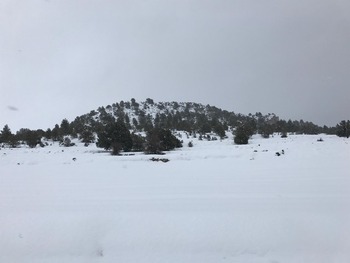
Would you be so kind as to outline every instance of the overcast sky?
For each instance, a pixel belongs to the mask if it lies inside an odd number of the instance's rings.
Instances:
[[[334,125],[343,119],[350,119],[350,0],[344,0],[211,0],[141,0],[137,1],[99,0],[0,0],[0,130],[7,123],[14,132],[21,127],[46,129],[66,118],[71,122],[76,117],[98,107],[133,98],[142,102],[148,97],[158,101],[190,101],[217,106],[238,113],[273,112],[285,119],[301,119],[315,122],[320,125]]]

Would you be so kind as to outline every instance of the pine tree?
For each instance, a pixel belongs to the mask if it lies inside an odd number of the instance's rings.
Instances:
[[[0,133],[0,143],[4,143],[10,145],[12,147],[16,147],[18,145],[18,141],[15,135],[13,134],[12,133],[8,125],[6,124],[3,129]]]
[[[52,137],[52,130],[49,128],[48,128],[45,133],[45,137],[48,139],[51,139]]]
[[[272,133],[273,135],[273,125],[266,123],[264,123],[260,128],[260,132],[263,138],[269,138]]]
[[[182,147],[182,143],[172,134],[170,130],[166,129],[153,129],[147,132],[146,143],[145,152],[148,154],[160,154],[164,151],[168,151],[173,150],[173,149]]]
[[[224,127],[220,122],[216,122],[213,127],[214,132],[222,139],[224,138],[226,134],[225,131]]]
[[[127,128],[125,124],[122,120],[117,120],[116,122],[110,123],[106,125],[102,131],[98,133],[98,140],[96,144],[98,148],[99,147],[103,148],[107,150],[112,149],[112,155],[118,155],[121,150],[126,151],[130,151],[132,148],[132,140],[130,132]]]
[[[144,151],[145,140],[144,137],[141,136],[134,133],[132,133],[131,136],[133,144],[132,149],[134,151]]]
[[[51,134],[52,140],[57,141],[61,140],[62,136],[61,135],[60,129],[58,124],[57,123],[53,129],[52,128]]]
[[[336,134],[340,137],[345,137],[349,138],[350,136],[350,121],[348,120],[346,121],[345,120],[341,121],[338,125],[337,123],[336,130],[337,130]]]
[[[3,128],[3,129],[0,134],[0,142],[3,143],[8,143],[10,139],[10,138],[12,135],[12,133],[8,125],[6,124]]]
[[[87,144],[91,143],[95,141],[95,137],[93,132],[92,132],[91,128],[86,126],[80,135],[80,139],[83,140],[81,141]]]
[[[249,139],[250,135],[250,130],[245,127],[245,125],[242,125],[237,127],[234,133],[235,136],[234,139],[235,144],[240,144],[238,145],[244,144],[248,144]]]
[[[26,139],[25,140],[27,144],[30,148],[35,148],[39,143],[40,145],[41,139],[41,138],[39,134],[35,131],[29,130],[26,135]]]
[[[63,119],[60,126],[61,135],[65,136],[70,134],[71,133],[70,124],[68,120],[67,119]]]

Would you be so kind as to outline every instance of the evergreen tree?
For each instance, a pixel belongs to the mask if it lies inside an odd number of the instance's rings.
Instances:
[[[46,139],[52,139],[52,130],[49,128],[48,128],[45,133],[45,135],[44,135]]]
[[[30,148],[34,148],[39,144],[41,143],[41,137],[37,131],[28,130],[25,140],[27,144]]]
[[[350,122],[348,119],[347,121],[343,120],[338,124],[337,123],[336,130],[337,130],[336,134],[340,137],[345,137],[349,138],[350,136]]]
[[[131,136],[133,144],[132,149],[134,151],[141,152],[139,151],[144,151],[145,145],[145,141],[144,137],[141,136],[134,133],[132,133]]]
[[[250,136],[251,131],[250,130],[248,126],[248,129],[245,125],[241,125],[241,126],[236,127],[236,129],[234,133],[235,136],[234,139],[235,144],[248,144],[248,143]]]
[[[263,138],[269,138],[272,133],[273,135],[274,129],[273,125],[266,123],[264,123],[260,128],[260,132]]]
[[[211,131],[211,124],[210,126],[209,122],[206,121],[200,126],[199,131],[201,133],[205,133],[203,134],[207,133],[210,133]]]
[[[154,103],[153,99],[147,98],[146,101],[147,104],[153,105]]]
[[[137,120],[134,118],[133,117],[132,122],[134,129],[139,129],[139,125]]]
[[[85,126],[83,131],[81,133],[79,138],[83,141],[81,142],[83,142],[87,144],[92,143],[95,141],[95,137],[93,132],[92,131],[90,127],[86,126]]]
[[[25,128],[21,128],[18,132],[17,130],[16,136],[19,141],[24,142],[26,141],[27,137],[27,135],[30,131],[30,129]]]
[[[67,119],[63,119],[61,123],[60,128],[61,135],[65,136],[70,134],[71,133],[70,124],[68,120]]]
[[[168,151],[172,150],[176,148],[182,147],[182,143],[172,134],[170,130],[166,129],[153,129],[147,132],[145,152],[148,154],[160,154],[164,151]]]
[[[121,150],[126,151],[130,151],[132,148],[132,140],[130,132],[127,128],[123,121],[118,119],[116,122],[107,124],[101,132],[98,132],[98,140],[96,144],[98,148],[99,147],[103,148],[107,150],[112,149],[112,155],[118,155]]]
[[[19,143],[18,141],[18,137],[14,134],[13,135],[8,125],[6,124],[3,129],[0,133],[0,143],[4,143],[13,148],[17,147]]]
[[[3,129],[0,134],[0,143],[4,143],[9,144],[13,136],[14,136],[11,131],[8,125],[6,124],[3,128]]]
[[[133,98],[131,98],[131,106],[133,106],[134,107],[136,103],[136,100]]]
[[[52,140],[57,141],[61,140],[62,138],[60,131],[60,129],[58,124],[56,124],[54,128],[53,128],[51,132]]]
[[[153,125],[152,116],[149,114],[146,115],[146,120],[144,125],[144,129],[146,132],[152,129],[153,129]]]
[[[251,118],[247,119],[249,120],[243,122],[244,124],[242,125],[244,130],[246,134],[250,137],[256,133],[257,129],[257,124],[255,119]]]
[[[225,129],[223,125],[219,122],[218,121],[214,123],[213,126],[213,131],[222,139],[224,138],[226,134],[225,133]]]
[[[142,109],[139,113],[138,120],[138,121],[139,130],[144,130],[147,121],[145,113]]]
[[[19,141],[16,135],[13,134],[10,138],[9,145],[11,148],[15,148],[19,145]]]
[[[128,114],[125,114],[124,121],[125,119],[125,124],[128,129],[131,129],[130,119]]]

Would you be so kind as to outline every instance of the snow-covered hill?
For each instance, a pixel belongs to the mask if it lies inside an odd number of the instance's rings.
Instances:
[[[250,263],[327,262],[348,263],[350,258],[350,140],[322,134],[323,142],[317,142],[319,136],[291,135],[282,140],[279,135],[267,140],[255,135],[248,145],[238,146],[233,144],[232,138],[221,141],[200,141],[195,138],[187,138],[183,133],[184,147],[165,155],[170,161],[166,163],[149,161],[152,156],[137,153],[133,156],[113,156],[92,145],[85,147],[76,141],[77,146],[67,148],[54,145],[43,148],[0,149],[0,262],[64,262],[68,263],[109,262],[245,262]],[[187,147],[188,141],[193,141],[194,148]],[[282,154],[276,157],[276,151]]]
[[[202,125],[211,121],[214,121],[221,124],[232,125],[239,121],[246,120],[247,116],[226,111],[213,106],[200,104],[191,102],[159,102],[155,103],[151,98],[143,102],[137,102],[133,99],[130,101],[122,101],[114,103],[105,107],[100,107],[96,110],[92,110],[90,113],[77,117],[72,123],[72,128],[79,129],[82,125],[93,126],[99,123],[108,123],[112,119],[117,119],[121,118],[127,125],[131,129],[140,130],[144,130],[151,125],[152,126],[171,129],[186,130],[200,130]]]
[[[72,121],[70,129],[75,133],[81,133],[87,127],[91,127],[93,131],[101,130],[100,126],[110,122],[116,119],[122,119],[129,129],[140,131],[147,131],[153,128],[153,127],[201,133],[216,132],[220,137],[224,130],[228,131],[231,129],[244,124],[261,134],[270,134],[273,132],[294,132],[302,134],[315,134],[322,133],[335,134],[333,129],[326,127],[320,127],[310,122],[286,120],[281,119],[273,113],[263,114],[259,112],[247,115],[227,111],[213,106],[190,102],[155,102],[151,99],[138,103],[133,99],[130,101],[121,101],[90,111],[90,113],[77,117]]]

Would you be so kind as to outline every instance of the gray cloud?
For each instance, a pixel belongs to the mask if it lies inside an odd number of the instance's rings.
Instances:
[[[274,112],[284,118],[309,120],[321,124],[334,125],[340,120],[349,118],[349,104],[350,92],[349,85],[350,51],[347,46],[350,39],[350,2],[341,0],[275,1],[224,0],[210,1],[131,1],[63,0],[38,1],[5,0],[0,3],[0,56],[1,104],[17,106],[21,111],[0,111],[0,125],[7,123],[12,127],[48,128],[66,117],[71,120],[75,117],[99,106],[135,97],[138,101],[150,97],[158,101],[170,100],[202,102],[238,112],[246,113],[260,111],[265,113]]]

